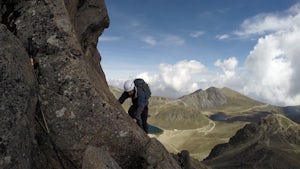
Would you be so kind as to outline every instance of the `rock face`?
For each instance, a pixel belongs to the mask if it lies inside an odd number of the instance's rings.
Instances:
[[[107,152],[100,148],[91,146],[86,149],[84,156],[82,169],[121,169],[119,166],[111,156]]]
[[[30,157],[33,149],[35,128],[34,125],[34,121],[35,109],[37,101],[37,83],[34,76],[33,69],[30,63],[27,53],[20,40],[17,39],[5,26],[0,24],[0,87],[1,85],[0,92],[0,116],[1,114],[0,123],[0,168],[30,168]]]
[[[253,123],[246,125],[243,129],[239,130],[235,136],[230,139],[229,143],[217,145],[211,152],[209,156],[203,162],[214,169],[228,169],[241,168],[245,169],[249,168],[266,169],[274,169],[299,168],[300,164],[299,160],[300,154],[300,126],[282,115],[270,115],[261,121],[259,124]]]
[[[151,139],[130,119],[110,92],[107,85],[104,74],[100,65],[100,56],[96,48],[98,38],[109,24],[109,17],[103,0],[22,0],[18,1],[2,0],[0,4],[0,37],[0,66],[1,100],[0,111],[1,115],[0,152],[0,168],[7,169],[27,169],[44,168],[61,169],[82,168],[84,157],[102,152],[106,155],[100,160],[101,164],[113,164],[112,168],[154,168],[175,169],[180,168],[175,159],[167,153],[165,149],[158,141]],[[96,151],[87,150],[89,146],[94,147]],[[87,161],[84,165],[90,165]]]

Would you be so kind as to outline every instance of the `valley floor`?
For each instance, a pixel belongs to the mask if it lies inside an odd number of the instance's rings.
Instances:
[[[208,156],[211,150],[215,145],[228,142],[229,138],[235,134],[238,129],[242,128],[246,124],[241,122],[231,123],[225,123],[210,121],[209,124],[203,127],[194,129],[184,130],[179,130],[175,129],[173,130],[169,130],[163,129],[163,133],[159,135],[149,134],[150,137],[156,138],[166,147],[169,152],[173,153],[177,153],[183,150],[187,150],[190,152],[191,156],[201,161]]]

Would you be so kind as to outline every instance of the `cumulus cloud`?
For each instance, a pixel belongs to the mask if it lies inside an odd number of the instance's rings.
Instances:
[[[153,84],[159,83],[159,85],[154,85],[157,87],[154,87],[155,92],[159,93],[167,91],[169,97],[178,97],[184,94],[189,93],[198,89],[199,86],[197,84],[197,79],[194,79],[195,76],[200,73],[205,72],[206,68],[203,64],[197,61],[193,60],[187,61],[188,60],[183,60],[173,65],[167,64],[161,64],[159,67],[159,71],[158,75],[154,75],[151,80],[149,81],[155,83]]]
[[[236,69],[238,65],[238,60],[234,57],[230,57],[230,58],[223,60],[223,61],[219,59],[214,63],[214,65],[222,70],[215,73],[217,74],[210,79],[209,80],[213,86],[220,87],[225,87],[223,86],[229,87],[233,89],[239,89],[243,84],[243,80],[241,80],[241,73],[236,73],[237,70]]]
[[[241,29],[243,30],[235,32],[237,35],[242,36],[254,35],[259,34],[257,35],[262,35],[266,33],[275,31],[277,30],[286,28],[290,23],[288,23],[292,20],[285,20],[285,17],[275,16],[277,15],[271,15],[261,14],[249,19],[245,20],[241,26]]]
[[[217,35],[216,38],[220,40],[228,39],[230,36],[231,35],[225,34],[221,35]]]
[[[182,96],[182,95],[190,93],[200,88],[198,82],[199,78],[195,78],[206,71],[206,67],[201,63],[197,61],[193,60],[183,60],[173,65],[169,64],[160,64],[157,74],[149,74],[148,72],[144,72],[134,77],[135,78],[142,78],[149,83],[152,91],[153,95],[160,96],[175,98]],[[113,81],[109,81],[109,83],[115,86],[121,87],[120,81],[117,80]]]
[[[204,71],[205,67],[203,64],[194,60],[189,61],[183,60],[185,61],[181,61],[174,65],[165,64],[161,64],[160,66],[160,70],[161,74],[160,73],[161,79],[165,84],[173,88],[178,91],[182,90],[183,91],[188,91],[190,90],[189,86],[187,86],[194,75],[203,71]]]
[[[282,105],[293,105],[300,104],[300,96],[299,81],[300,71],[299,66],[300,62],[299,57],[300,49],[296,47],[296,44],[300,44],[300,29],[296,27],[293,31],[287,32],[282,32],[271,34],[259,39],[259,41],[251,52],[246,61],[246,66],[250,73],[253,81],[250,81],[245,91],[247,93],[263,99],[267,101],[272,103],[276,103]]]
[[[214,65],[221,68],[223,69],[221,70],[228,71],[226,70],[230,71],[234,70],[238,64],[238,60],[234,57],[230,57],[230,58],[223,61],[223,62],[219,59],[216,61]]]
[[[231,57],[222,61],[218,59],[215,63],[215,66],[220,68],[221,71],[212,73],[207,67],[200,62],[195,60],[186,60],[180,61],[172,65],[170,64],[160,64],[157,73],[151,74],[148,72],[144,72],[135,76],[129,78],[142,78],[148,82],[151,88],[153,95],[158,96],[163,96],[173,98],[177,98],[187,94],[189,94],[199,89],[205,89],[212,86],[219,87],[230,86],[235,88],[243,86],[240,82],[239,76],[234,76],[238,62],[235,57]],[[115,86],[122,87],[122,83],[127,79],[123,80],[119,80],[109,81],[109,83]]]
[[[194,38],[198,38],[204,34],[206,33],[203,31],[193,31],[195,32],[191,32],[190,35],[190,36]]]
[[[143,36],[141,40],[146,43],[152,46],[156,45],[157,43],[156,39],[152,36],[144,36],[144,38]]]
[[[184,45],[185,43],[185,39],[177,35],[165,35],[157,36],[157,37],[146,35],[147,36],[138,35],[140,36],[139,39],[147,44],[151,46],[171,46],[175,47]]]
[[[240,67],[239,66],[239,62],[236,57],[229,57],[229,58],[222,60],[218,59],[213,65],[220,69],[216,70],[218,71],[214,71],[211,75],[206,78],[206,85],[201,84],[208,87],[212,86],[221,88],[224,87],[228,87],[241,93],[241,89],[243,89],[243,87],[247,85],[247,80],[246,71]]]
[[[267,33],[272,33],[276,32],[280,30],[286,30],[291,28],[291,25],[299,24],[299,18],[300,4],[296,4],[289,9],[283,12],[279,13],[271,13],[259,14],[251,18],[244,20],[244,21],[241,25],[241,26],[240,30],[236,31],[235,32],[236,35],[241,36],[262,35],[266,34]]]
[[[300,49],[297,44],[300,44],[300,8],[298,4],[286,11],[286,15],[279,17],[272,14],[266,15],[258,20],[259,17],[243,22],[248,24],[248,29],[245,29],[244,34],[260,34],[270,30],[270,33],[260,38],[255,46],[247,58],[245,65],[249,73],[249,83],[243,88],[243,92],[247,94],[264,100],[270,103],[282,105],[300,105],[300,91],[299,87],[300,83],[300,69],[299,67],[300,61],[299,57]]]

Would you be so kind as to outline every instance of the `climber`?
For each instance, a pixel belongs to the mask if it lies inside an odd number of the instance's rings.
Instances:
[[[148,114],[148,104],[149,104],[148,100],[151,96],[151,92],[149,87],[147,83],[142,79],[137,79],[133,80],[127,80],[124,84],[124,91],[119,100],[119,101],[122,105],[126,99],[130,97],[132,101],[132,104],[128,111],[128,113],[145,132],[148,133],[148,126],[147,122]]]

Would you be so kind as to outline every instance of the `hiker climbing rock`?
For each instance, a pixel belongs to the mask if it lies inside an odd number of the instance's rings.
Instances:
[[[137,79],[133,80],[127,80],[124,84],[124,91],[120,98],[119,97],[119,101],[122,105],[126,99],[130,97],[132,100],[132,104],[128,111],[129,115],[134,119],[135,119],[138,125],[147,133],[148,133],[148,126],[147,122],[148,114],[148,104],[149,104],[148,100],[151,96],[151,92],[149,87],[147,83],[142,79]]]

